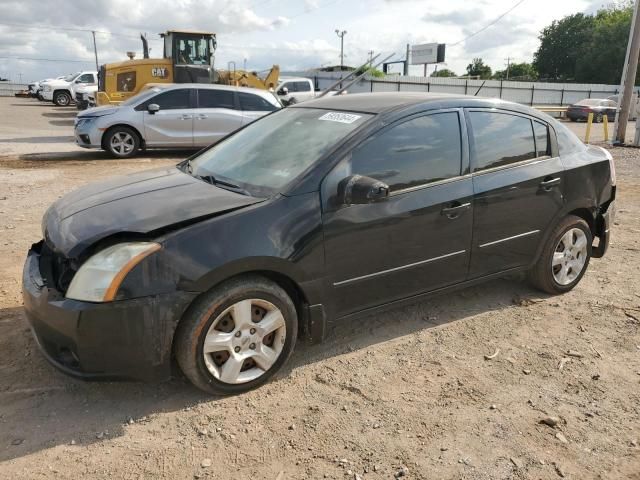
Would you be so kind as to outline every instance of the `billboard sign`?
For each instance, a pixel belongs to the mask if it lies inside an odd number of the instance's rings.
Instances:
[[[445,52],[445,44],[429,43],[430,44],[413,45],[411,48],[411,64],[413,65],[432,64],[444,62]]]

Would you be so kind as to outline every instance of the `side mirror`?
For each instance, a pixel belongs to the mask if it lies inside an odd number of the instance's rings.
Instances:
[[[361,204],[369,204],[388,199],[390,193],[389,186],[385,183],[372,178],[360,175],[352,175],[342,180],[338,185],[338,195],[344,205]]]
[[[284,96],[288,95],[289,91],[287,87],[283,87],[277,91],[278,95],[283,96]]]
[[[160,106],[157,104],[149,104],[147,108],[147,111],[152,115],[156,113],[160,110]]]

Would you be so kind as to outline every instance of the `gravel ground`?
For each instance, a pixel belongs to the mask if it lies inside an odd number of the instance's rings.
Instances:
[[[0,478],[29,479],[191,478],[284,479],[321,478],[346,479],[434,478],[477,479],[640,478],[640,149],[612,149],[617,164],[619,189],[618,212],[611,249],[604,259],[594,260],[581,284],[571,293],[556,298],[540,294],[518,278],[505,279],[335,327],[325,344],[313,346],[299,344],[287,368],[263,388],[232,398],[210,398],[192,387],[179,375],[164,384],[116,383],[85,383],[63,376],[46,363],[33,341],[21,309],[20,272],[29,245],[40,238],[40,218],[51,202],[80,185],[118,174],[177,162],[185,153],[160,153],[129,161],[110,160],[100,153],[87,153],[56,139],[68,134],[68,125],[48,125],[46,113],[68,113],[30,100],[0,101],[0,114],[15,121],[0,130],[0,215]],[[43,130],[22,145],[6,139],[28,137],[22,120]]]

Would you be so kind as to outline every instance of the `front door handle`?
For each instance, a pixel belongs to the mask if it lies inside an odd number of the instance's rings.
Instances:
[[[558,186],[561,182],[561,178],[552,178],[547,177],[545,180],[540,183],[540,187],[546,191],[550,191],[552,187]]]
[[[446,207],[441,210],[441,215],[445,215],[450,219],[454,219],[459,217],[461,213],[471,208],[471,203],[467,203],[461,204],[458,202],[453,202],[450,207]]]
[[[207,115],[203,114],[198,114],[198,119],[207,119],[208,117]]]
[[[182,121],[183,120],[188,120],[193,118],[192,115],[185,115],[187,114],[181,116]]]

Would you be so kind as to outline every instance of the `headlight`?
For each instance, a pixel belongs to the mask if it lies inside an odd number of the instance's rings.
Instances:
[[[146,257],[161,248],[159,244],[152,242],[129,242],[115,245],[107,248],[90,257],[80,268],[73,278],[66,294],[66,298],[83,301],[96,302],[106,302],[114,300],[118,289],[128,273]]]

